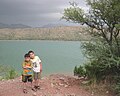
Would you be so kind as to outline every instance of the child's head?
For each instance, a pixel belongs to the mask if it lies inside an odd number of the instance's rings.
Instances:
[[[24,55],[25,61],[30,61],[30,55],[29,54],[26,54]]]
[[[33,51],[29,51],[28,54],[29,54],[31,59],[32,59],[36,56],[35,55]]]

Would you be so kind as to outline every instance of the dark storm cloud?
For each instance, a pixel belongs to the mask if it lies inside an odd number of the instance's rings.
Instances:
[[[74,1],[72,0],[0,0],[0,22],[7,23],[20,23],[36,26],[43,25],[49,23],[53,23],[60,22],[59,20],[62,15],[63,11],[65,7],[69,6],[69,1]],[[84,8],[86,7],[85,4],[84,0],[73,0],[77,2],[78,2],[80,6]]]

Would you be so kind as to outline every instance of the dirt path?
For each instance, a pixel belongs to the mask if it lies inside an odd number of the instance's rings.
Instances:
[[[29,93],[25,94],[22,91],[22,87],[23,89],[22,83],[20,78],[17,78],[13,80],[3,81],[0,82],[0,96],[91,96],[91,94],[86,91],[82,88],[80,86],[80,82],[81,84],[80,80],[78,80],[73,77],[61,75],[51,75],[48,77],[43,77],[41,80],[40,85],[41,89],[36,92],[33,92],[28,85],[28,88],[27,86],[28,92]]]

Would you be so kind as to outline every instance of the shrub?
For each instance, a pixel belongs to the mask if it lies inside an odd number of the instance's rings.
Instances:
[[[77,66],[75,66],[74,71],[74,76],[77,76],[78,72],[78,70]]]
[[[13,79],[18,76],[18,75],[15,69],[11,67],[0,65],[0,80],[5,79],[9,80],[7,79]]]
[[[86,73],[83,66],[80,65],[79,67],[75,66],[74,71],[74,75],[80,77],[85,77],[86,76],[85,73]]]
[[[18,76],[18,75],[15,69],[11,69],[7,72],[6,77],[6,79],[13,79]]]

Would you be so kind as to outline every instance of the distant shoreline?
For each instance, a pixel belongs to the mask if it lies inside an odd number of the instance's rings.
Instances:
[[[51,41],[55,42],[53,41],[58,42],[56,41],[65,42],[70,42],[74,41],[79,42],[85,42],[90,40],[36,40],[38,39],[34,40],[20,40],[16,39],[16,40],[11,39],[11,40],[4,39],[0,39],[0,41],[49,41],[53,42]]]
[[[0,40],[45,40],[60,41],[89,41],[91,37],[88,33],[87,30],[87,28],[83,27],[79,26],[81,27],[75,26],[70,26],[68,27],[62,27],[46,28],[27,28],[19,29],[21,28],[15,29],[10,29],[6,28],[4,29],[0,29]]]

